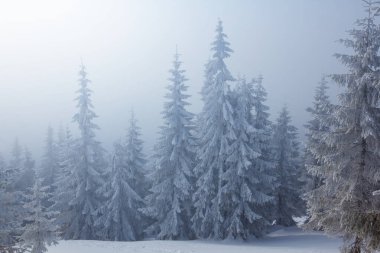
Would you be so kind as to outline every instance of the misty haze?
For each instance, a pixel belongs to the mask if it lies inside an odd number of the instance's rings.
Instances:
[[[127,252],[251,252],[274,253],[289,249],[293,252],[337,252],[348,253],[377,252],[380,248],[380,3],[374,0],[272,0],[225,0],[195,1],[175,0],[56,0],[3,0],[0,4],[0,253]]]

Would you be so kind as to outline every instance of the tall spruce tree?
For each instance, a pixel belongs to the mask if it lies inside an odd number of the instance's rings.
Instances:
[[[253,82],[248,82],[244,79],[240,79],[235,92],[234,113],[234,124],[236,135],[236,139],[231,144],[231,152],[228,157],[226,170],[222,176],[224,183],[222,189],[226,199],[224,204],[226,212],[224,225],[226,230],[226,236],[230,237],[247,239],[250,235],[260,236],[264,234],[266,227],[271,223],[263,216],[265,213],[266,205],[274,199],[264,190],[268,189],[269,177],[270,171],[265,168],[253,165],[263,165],[258,161],[254,161],[261,159],[262,151],[260,143],[252,137],[256,134],[253,122],[253,116],[252,112],[254,104],[253,95]]]
[[[132,241],[142,239],[145,218],[140,209],[146,206],[143,198],[144,190],[144,167],[146,162],[142,153],[143,143],[140,138],[140,131],[133,113],[132,114],[126,140],[121,143],[115,144],[115,152],[111,166],[111,170],[110,181],[101,188],[99,192],[106,200],[99,209],[100,216],[96,221],[95,225],[99,228],[99,237],[104,240],[125,241]]]
[[[96,239],[96,233],[94,224],[95,220],[96,210],[99,206],[99,200],[96,191],[104,182],[103,177],[101,176],[106,165],[104,158],[104,151],[100,144],[95,137],[95,130],[99,128],[93,121],[97,116],[93,110],[91,98],[92,91],[89,88],[90,81],[87,77],[87,73],[82,63],[79,73],[79,87],[77,101],[77,108],[80,110],[73,116],[73,121],[77,123],[80,131],[80,136],[75,143],[75,155],[72,181],[75,180],[75,194],[69,204],[71,208],[70,210],[71,214],[70,223],[66,229],[64,234],[64,238],[69,239]]]
[[[302,189],[302,182],[300,182],[301,170],[299,151],[299,144],[297,138],[297,129],[291,123],[291,118],[286,107],[284,107],[281,112],[274,127],[273,140],[273,154],[275,162],[276,188],[274,194],[276,205],[275,204],[276,212],[275,218],[277,225],[289,226],[296,225],[292,217],[302,215],[304,212],[304,203],[300,196],[301,194],[300,189]]]
[[[28,210],[24,206],[27,201],[25,197],[30,191],[33,186],[35,180],[34,161],[32,158],[31,154],[27,148],[22,149],[22,148],[17,139],[16,138],[11,154],[11,158],[5,173],[7,179],[5,187],[4,204],[6,216],[6,224],[9,234],[6,236],[8,245],[11,249],[13,244],[18,242],[21,234],[21,225],[26,222],[25,218]]]
[[[335,106],[332,113],[333,117],[329,118],[331,125],[331,131],[322,135],[322,141],[326,143],[327,149],[312,148],[313,153],[321,159],[321,165],[318,170],[325,183],[315,191],[320,200],[311,202],[312,219],[318,219],[318,225],[323,226],[327,232],[343,234],[347,240],[341,252],[372,252],[380,248],[380,234],[379,230],[380,224],[380,198],[371,194],[380,188],[380,173],[378,167],[380,163],[380,90],[379,85],[380,59],[378,53],[380,45],[380,30],[379,25],[375,23],[375,19],[380,13],[379,3],[369,0],[364,0],[367,15],[356,22],[357,27],[348,32],[352,38],[340,40],[344,45],[353,51],[353,55],[341,54],[335,55],[348,69],[348,73],[331,75],[332,79],[343,89],[339,96],[339,104]],[[323,210],[322,214],[314,210]]]
[[[187,111],[186,106],[190,104],[185,100],[190,96],[186,94],[187,88],[185,84],[186,78],[180,62],[178,53],[176,53],[173,65],[173,69],[170,70],[171,76],[169,79],[170,83],[166,97],[168,100],[165,104],[163,114],[164,120],[164,124],[161,128],[160,136],[156,146],[154,158],[155,160],[153,176],[153,185],[147,198],[148,206],[144,212],[155,221],[146,231],[156,234],[156,237],[160,239],[186,239],[193,238],[193,233],[191,227],[192,206],[191,197],[194,189],[193,184],[193,170],[195,154],[195,140],[192,135],[193,121],[193,114]]]
[[[23,247],[27,249],[32,253],[42,253],[47,252],[47,246],[52,244],[56,244],[56,227],[53,221],[53,213],[45,208],[42,203],[44,199],[48,198],[49,192],[48,194],[49,188],[47,187],[41,187],[40,179],[35,181],[31,194],[27,196],[28,201],[25,205],[25,210],[26,208],[28,214],[25,218],[26,222],[23,228],[23,232],[20,238],[20,242]]]
[[[27,192],[29,182],[26,177],[27,171],[25,168],[25,156],[23,156],[23,151],[17,139],[16,139],[14,143],[9,164],[2,163],[2,171],[1,171],[3,180],[0,184],[0,252],[12,252],[16,251],[18,247],[16,246],[19,241],[19,237],[21,233],[21,225],[23,224],[26,214],[26,210],[23,205],[26,203],[25,195]],[[29,179],[34,180],[34,175],[30,175]]]
[[[144,197],[147,195],[147,182],[145,177],[146,171],[146,162],[145,156],[143,152],[143,142],[141,139],[141,128],[137,124],[137,120],[133,111],[132,111],[130,120],[130,124],[125,142],[124,143],[124,148],[122,146],[118,153],[124,151],[125,157],[125,163],[127,167],[131,170],[131,174],[134,179],[130,184],[139,196]]]
[[[326,148],[326,146],[321,139],[322,135],[330,131],[329,121],[328,119],[330,116],[332,108],[332,105],[327,94],[327,90],[328,88],[326,78],[323,76],[320,82],[315,91],[313,106],[306,109],[311,115],[311,119],[305,126],[307,130],[307,137],[306,158],[305,162],[308,170],[312,177],[312,183],[311,188],[312,190],[318,188],[322,183],[322,178],[318,174],[319,169],[321,161],[317,155],[314,155],[314,150],[320,150]]]
[[[58,134],[57,149],[57,161],[58,167],[57,176],[53,186],[55,189],[54,193],[49,200],[51,204],[49,210],[58,213],[55,217],[55,223],[58,227],[58,233],[64,237],[67,228],[71,223],[73,214],[73,207],[69,204],[76,192],[77,183],[75,179],[74,168],[76,152],[74,148],[74,140],[69,129],[67,127],[65,130],[61,127]]]
[[[321,201],[327,202],[323,200],[323,196],[320,195],[320,187],[324,184],[324,180],[321,169],[323,160],[320,155],[321,151],[325,153],[329,149],[323,137],[323,136],[331,131],[331,114],[333,107],[327,94],[328,87],[326,78],[323,76],[315,91],[313,106],[306,109],[311,115],[311,119],[305,126],[307,130],[307,135],[306,133],[307,140],[305,154],[305,160],[306,168],[310,176],[306,194],[308,211],[309,215],[311,215],[307,222],[306,227],[316,229],[323,229],[321,225],[318,224],[320,215],[323,215],[325,208],[315,203],[321,203]]]
[[[15,191],[13,186],[16,179],[14,175],[18,175],[12,170],[8,166],[5,162],[1,154],[0,155],[0,219],[0,252],[12,252],[12,251],[16,245],[17,240],[16,236],[20,226],[21,218],[17,215],[19,210],[16,200],[17,202],[18,196],[17,198],[18,193]]]
[[[263,77],[260,75],[259,77],[253,80],[253,115],[252,122],[254,130],[250,137],[254,147],[254,151],[259,154],[259,155],[252,160],[252,166],[260,175],[260,182],[257,182],[257,188],[261,189],[262,192],[272,197],[272,199],[261,206],[260,211],[265,218],[272,223],[275,216],[275,206],[276,202],[274,196],[274,192],[276,188],[275,165],[273,158],[272,136],[273,128],[272,123],[269,119],[270,116],[269,111],[269,106],[266,105],[267,93],[263,85]]]
[[[225,214],[227,205],[225,197],[222,189],[224,184],[223,179],[223,175],[227,170],[228,163],[227,159],[231,151],[231,142],[237,139],[233,125],[234,119],[234,114],[232,104],[231,92],[229,82],[234,80],[225,63],[225,59],[229,57],[232,51],[230,48],[223,30],[222,22],[219,20],[216,30],[216,37],[212,45],[213,56],[206,66],[205,74],[206,78],[202,91],[202,98],[204,102],[204,106],[198,121],[201,126],[198,126],[199,132],[198,140],[199,144],[197,152],[197,164],[195,168],[195,172],[197,179],[197,189],[194,194],[193,201],[195,209],[195,213],[192,219],[193,229],[198,237],[207,238],[225,238],[227,235],[225,225]]]
[[[260,75],[260,76],[252,81],[253,83],[253,113],[252,122],[254,129],[254,134],[250,136],[253,138],[252,142],[256,143],[257,147],[257,151],[261,155],[255,159],[255,166],[258,166],[262,171],[266,171],[273,167],[273,162],[271,158],[272,123],[269,119],[270,116],[269,111],[269,107],[265,104],[267,99],[267,93],[262,83],[264,78]]]

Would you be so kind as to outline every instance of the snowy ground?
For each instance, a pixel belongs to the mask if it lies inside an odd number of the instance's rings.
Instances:
[[[304,232],[297,228],[289,228],[280,230],[270,234],[262,239],[249,242],[225,241],[203,241],[199,240],[193,241],[150,241],[128,242],[112,242],[90,241],[60,241],[59,245],[50,247],[48,252],[51,253],[140,253],[338,253],[341,240],[336,238],[331,238],[327,237],[321,233],[315,232]]]

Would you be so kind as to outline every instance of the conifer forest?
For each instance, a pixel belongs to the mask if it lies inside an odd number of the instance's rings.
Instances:
[[[297,245],[288,252],[319,252],[372,253],[380,251],[380,2],[373,0],[294,1],[290,0],[221,1],[149,0],[75,1],[17,0],[13,3],[0,2],[0,35],[4,40],[0,48],[0,108],[0,253],[89,252],[194,252],[284,252],[281,245]],[[322,246],[313,250],[307,246],[313,241]],[[331,248],[322,248],[324,243],[334,244]]]

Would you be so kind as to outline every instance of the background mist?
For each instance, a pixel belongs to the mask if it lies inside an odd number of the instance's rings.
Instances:
[[[283,105],[287,104],[296,126],[304,133],[303,126],[309,117],[305,108],[311,105],[315,87],[323,74],[343,72],[342,67],[332,55],[337,52],[343,52],[345,48],[335,41],[347,37],[346,31],[352,27],[352,21],[363,16],[361,2],[356,0],[280,0],[268,1],[196,0],[192,1],[156,0],[110,0],[106,1],[84,0],[51,1],[47,0],[16,0],[0,2],[0,152],[7,155],[15,138],[19,138],[21,144],[28,146],[37,159],[41,154],[47,127],[51,125],[57,130],[60,124],[69,126],[76,133],[77,126],[70,123],[74,113],[79,66],[82,58],[87,68],[92,85],[94,106],[99,118],[95,121],[101,127],[97,138],[110,150],[114,141],[124,136],[131,108],[135,111],[148,152],[154,143],[161,120],[161,112],[173,56],[177,44],[188,80],[191,106],[190,110],[195,113],[200,111],[202,104],[199,93],[203,82],[204,65],[210,56],[210,46],[218,18],[223,19],[224,29],[234,52],[227,63],[235,77],[244,76],[248,79],[262,74],[264,78],[263,84],[268,93],[268,104],[271,108],[271,115],[274,119]],[[333,83],[330,92],[333,96],[337,90]]]

